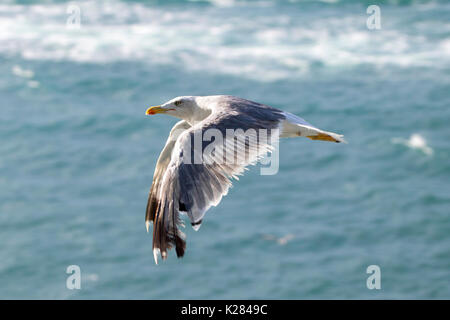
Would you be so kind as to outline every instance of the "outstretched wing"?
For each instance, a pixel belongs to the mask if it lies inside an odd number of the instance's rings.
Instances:
[[[154,217],[153,242],[153,251],[156,264],[159,252],[164,260],[167,256],[167,251],[175,244],[177,257],[183,256],[185,249],[184,235],[178,228],[182,224],[179,218],[179,212],[186,212],[195,230],[199,228],[205,213],[211,206],[216,206],[227,193],[231,183],[230,179],[242,173],[248,165],[253,164],[261,157],[271,150],[270,142],[272,138],[278,139],[278,128],[284,117],[281,111],[244,100],[239,99],[218,107],[209,117],[182,133],[176,142],[172,152],[171,159],[159,185],[156,195],[156,209]]]
[[[148,232],[150,221],[154,221],[155,214],[157,207],[158,202],[157,197],[158,191],[160,187],[162,178],[164,174],[171,159],[172,151],[177,139],[182,132],[191,127],[186,121],[182,120],[182,121],[177,122],[171,130],[166,144],[160,154],[156,164],[152,185],[149,194],[146,210],[146,214],[145,219],[147,231]]]

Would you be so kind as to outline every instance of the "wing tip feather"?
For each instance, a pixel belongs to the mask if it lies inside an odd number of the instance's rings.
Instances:
[[[153,250],[153,254],[156,266],[157,264],[158,266],[158,255],[160,251],[159,249],[155,248]]]

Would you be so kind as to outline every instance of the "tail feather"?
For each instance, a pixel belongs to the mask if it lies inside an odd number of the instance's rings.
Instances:
[[[343,135],[337,134],[332,132],[322,131],[318,131],[316,134],[312,135],[308,135],[307,138],[309,138],[313,140],[317,140],[328,141],[339,143],[347,143],[347,141],[345,140]]]
[[[305,137],[309,138],[313,140],[319,140],[335,142],[340,143],[347,143],[342,135],[331,132],[324,131],[310,124],[303,119],[293,114],[284,111],[285,120],[281,124],[281,130],[280,137]]]

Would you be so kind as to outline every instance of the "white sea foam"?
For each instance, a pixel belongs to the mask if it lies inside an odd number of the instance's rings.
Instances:
[[[448,39],[435,43],[421,35],[393,28],[375,32],[364,29],[360,15],[349,14],[344,16],[310,18],[306,21],[298,21],[285,14],[275,12],[271,15],[249,16],[250,10],[233,11],[228,16],[221,8],[211,7],[191,9],[171,7],[151,7],[136,3],[125,3],[117,1],[80,1],[81,17],[81,29],[66,28],[67,4],[29,5],[0,5],[0,55],[11,55],[33,60],[62,60],[92,63],[123,61],[136,61],[156,65],[172,65],[186,71],[196,71],[227,74],[263,81],[270,81],[307,75],[313,66],[322,65],[329,67],[349,67],[364,64],[380,67],[393,65],[399,67],[422,66],[432,67],[450,65],[448,55],[442,55],[450,50]],[[239,1],[211,1],[218,6],[238,6]]]
[[[230,7],[235,5],[236,3],[236,1],[234,0],[210,0],[206,1],[208,2],[219,7]],[[200,2],[200,0],[188,0],[191,2]]]
[[[279,237],[279,238],[273,235],[269,234],[264,234],[263,237],[264,239],[269,241],[273,241],[277,242],[277,244],[281,245],[285,245],[290,241],[294,239],[296,237],[292,234],[288,234],[282,237]]]
[[[12,73],[17,76],[20,77],[27,78],[31,78],[34,76],[34,72],[32,70],[24,69],[20,66],[18,65],[14,65],[12,69]]]
[[[33,88],[37,88],[41,85],[40,84],[39,82],[34,80],[31,80],[27,82],[28,87]]]
[[[401,144],[413,149],[419,150],[428,155],[432,155],[434,151],[433,150],[432,148],[427,145],[427,140],[419,134],[415,133],[411,135],[409,139],[398,138],[394,138],[393,137],[392,142],[397,144]]]

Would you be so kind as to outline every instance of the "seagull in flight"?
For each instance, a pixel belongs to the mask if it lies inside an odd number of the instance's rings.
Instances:
[[[227,95],[216,95],[214,96],[184,96],[175,98],[161,105],[151,107],[146,110],[146,115],[166,114],[181,119],[172,128],[166,143],[158,158],[148,199],[145,218],[147,232],[152,221],[153,224],[153,253],[156,265],[160,254],[163,259],[167,259],[167,251],[174,246],[178,258],[183,257],[186,247],[185,237],[179,227],[184,226],[179,216],[180,212],[187,215],[193,228],[198,230],[208,209],[219,204],[230,188],[232,179],[243,173],[247,166],[254,164],[262,157],[273,149],[268,140],[283,137],[304,137],[314,140],[320,140],[338,143],[345,142],[342,135],[321,130],[295,115],[266,105],[241,98]],[[229,138],[229,130],[235,134]],[[196,142],[196,137],[200,137],[200,143]],[[264,140],[261,132],[266,132]]]

